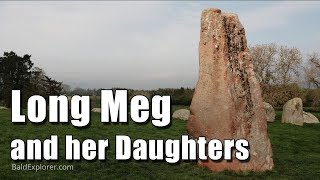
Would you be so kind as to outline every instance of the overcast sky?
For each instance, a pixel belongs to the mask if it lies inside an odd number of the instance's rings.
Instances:
[[[31,54],[35,66],[41,67],[50,76],[74,87],[91,88],[102,88],[121,87],[139,89],[154,89],[168,87],[194,87],[197,81],[198,67],[198,48],[201,11],[206,8],[217,7],[224,11],[237,13],[246,30],[247,39],[249,44],[259,44],[275,42],[279,44],[298,47],[306,53],[314,51],[320,52],[320,2],[314,1],[308,2],[286,1],[274,2],[256,2],[252,1],[242,2],[149,2],[145,1],[137,2],[109,2],[105,1],[91,2],[62,1],[58,2],[49,1],[45,2],[0,2],[0,55],[5,51],[14,51],[20,55]]]

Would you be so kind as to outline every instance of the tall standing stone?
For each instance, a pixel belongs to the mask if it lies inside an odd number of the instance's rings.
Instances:
[[[204,135],[208,139],[244,139],[248,140],[250,147],[250,160],[243,162],[238,160],[233,156],[233,161],[198,161],[199,165],[204,166],[214,171],[232,170],[237,171],[260,171],[271,170],[273,166],[272,151],[270,142],[267,132],[267,126],[266,113],[263,104],[260,87],[255,77],[251,60],[247,46],[245,31],[236,14],[223,13],[218,9],[207,9],[202,12],[201,21],[201,33],[199,47],[199,76],[195,91],[190,108],[190,114],[187,127],[188,132],[194,139]]]

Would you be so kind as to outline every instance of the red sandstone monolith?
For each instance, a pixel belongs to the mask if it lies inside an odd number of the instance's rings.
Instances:
[[[267,132],[267,121],[259,84],[255,77],[245,35],[245,31],[236,14],[224,13],[217,9],[207,9],[202,12],[201,21],[201,33],[199,47],[199,76],[195,91],[190,108],[191,113],[188,120],[187,131],[194,139],[204,135],[208,139],[219,139],[222,141],[225,139],[244,139],[248,140],[250,147],[250,158],[246,161],[238,161],[233,154],[233,161],[211,161],[198,161],[199,165],[204,166],[214,171],[232,170],[237,171],[260,171],[271,170],[273,167],[272,150],[269,138]]]

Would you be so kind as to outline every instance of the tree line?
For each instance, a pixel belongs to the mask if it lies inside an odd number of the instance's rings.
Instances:
[[[257,45],[249,47],[256,77],[260,83],[262,90],[263,99],[275,107],[281,107],[289,100],[295,97],[301,97],[305,106],[320,107],[320,56],[318,53],[304,54],[298,48],[279,45],[272,43],[268,44]],[[136,94],[143,94],[150,97],[156,94],[163,95],[170,95],[172,100],[172,104],[179,105],[190,105],[194,91],[194,88],[184,88],[165,88],[154,90],[136,90],[128,89],[129,97],[130,97]],[[68,91],[69,95],[75,94],[100,96],[100,89],[89,89],[75,88],[74,90]]]
[[[181,105],[190,106],[194,91],[194,88],[186,88],[182,87],[180,88],[160,88],[156,90],[138,90],[134,89],[118,88],[113,88],[114,90],[117,89],[126,89],[128,93],[128,98],[129,100],[136,95],[142,95],[146,97],[151,100],[151,98],[155,95],[167,96],[171,96],[171,103],[175,105]],[[77,87],[78,88],[76,88],[72,90],[66,91],[66,95],[70,96],[75,95],[88,95],[93,97],[91,97],[92,103],[92,107],[99,107],[101,91],[103,89],[85,89]]]

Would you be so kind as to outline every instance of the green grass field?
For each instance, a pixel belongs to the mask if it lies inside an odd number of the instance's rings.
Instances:
[[[302,127],[280,123],[281,116],[281,112],[277,112],[276,122],[268,124],[269,136],[271,140],[273,149],[275,167],[273,171],[262,173],[244,173],[222,172],[218,173],[209,171],[203,168],[197,167],[195,162],[183,162],[173,165],[163,162],[144,161],[144,162],[131,160],[122,162],[115,160],[114,137],[119,134],[130,136],[133,139],[141,138],[146,139],[180,139],[180,136],[186,134],[185,128],[186,122],[175,119],[172,120],[172,127],[165,129],[161,129],[154,127],[149,123],[142,125],[131,122],[127,125],[111,124],[102,124],[100,121],[100,114],[94,113],[89,127],[80,129],[74,127],[70,124],[53,124],[47,123],[40,125],[36,125],[29,122],[25,125],[11,123],[11,116],[10,111],[4,110],[0,110],[0,119],[1,123],[0,130],[0,179],[25,178],[34,179],[78,179],[82,178],[91,179],[195,179],[238,179],[242,178],[249,179],[320,179],[320,124],[306,125]],[[34,162],[15,162],[10,159],[10,144],[13,139],[19,138],[24,140],[37,138],[42,139],[48,138],[54,134],[59,135],[59,162],[53,162],[38,161]],[[88,161],[84,160],[71,162],[64,160],[64,135],[72,135],[77,139],[83,140],[90,138],[95,140],[104,139],[109,139],[110,148],[107,152],[107,161]],[[11,171],[11,163],[54,164],[71,164],[75,167],[73,171]],[[320,119],[320,113],[313,113]],[[173,107],[174,110],[179,107]]]

